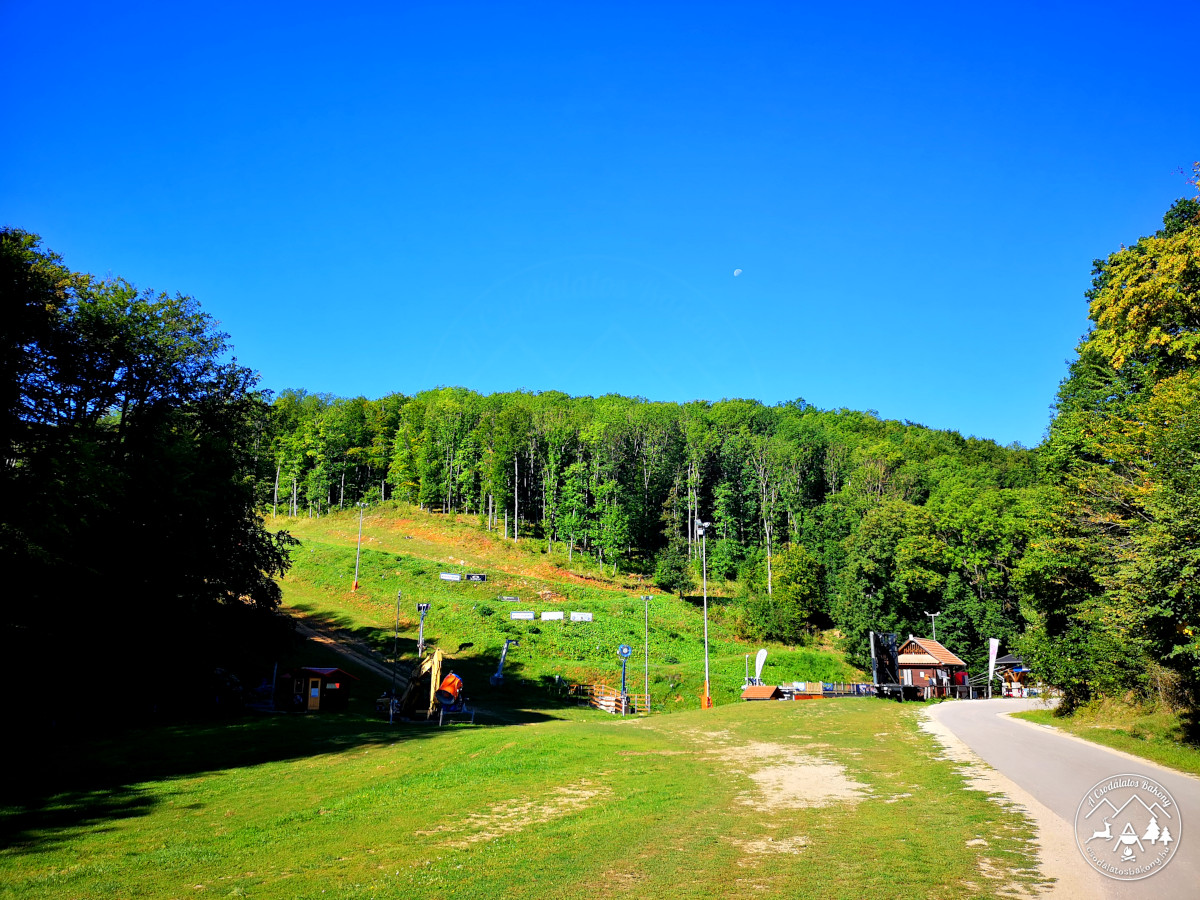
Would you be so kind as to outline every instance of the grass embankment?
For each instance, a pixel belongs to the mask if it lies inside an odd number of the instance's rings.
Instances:
[[[340,630],[391,656],[397,591],[404,592],[400,608],[400,656],[412,659],[417,637],[417,602],[433,604],[426,622],[426,641],[450,655],[473,700],[487,703],[498,697],[535,706],[557,678],[619,684],[621,667],[616,648],[625,643],[635,649],[628,670],[629,691],[641,692],[644,679],[645,607],[640,595],[649,595],[649,650],[651,693],[658,710],[698,708],[703,685],[703,618],[701,597],[664,594],[636,575],[612,576],[578,553],[572,561],[560,546],[549,552],[542,541],[523,540],[515,544],[466,520],[387,505],[371,511],[364,520],[358,591],[353,593],[358,517],[349,511],[316,519],[276,519],[302,542],[293,555],[295,565],[283,582],[285,606],[295,614]],[[746,656],[762,646],[737,639],[732,605],[714,585],[709,598],[710,665],[713,696],[718,703],[737,700],[746,670]],[[767,644],[770,653],[763,676],[768,682],[860,680],[863,676],[834,651]],[[506,637],[521,640],[507,658],[503,692],[493,691],[486,680],[496,667]],[[440,581],[440,572],[486,573],[486,584]],[[513,610],[534,611],[536,621],[511,621]],[[571,611],[593,613],[592,622],[569,622]],[[565,621],[540,621],[543,611],[563,612]],[[518,596],[519,602],[501,602],[499,596]]]
[[[209,896],[290,898],[568,898],[613,896],[659,899],[763,896],[769,898],[992,897],[1033,880],[1031,828],[1017,813],[970,789],[917,724],[918,709],[870,699],[742,704],[633,721],[589,713],[586,721],[553,721],[518,727],[396,727],[361,716],[279,716],[216,727],[161,729],[73,748],[45,761],[55,789],[29,776],[22,781],[23,802],[5,808],[0,818],[7,848],[0,853],[0,896],[38,899]]]
[[[1053,710],[1036,710],[1014,714],[1020,717],[1042,725],[1051,726],[1093,742],[1132,754],[1180,771],[1200,775],[1200,747],[1185,741],[1184,725],[1179,714],[1168,710],[1109,701],[1085,706],[1066,716],[1056,716]]]

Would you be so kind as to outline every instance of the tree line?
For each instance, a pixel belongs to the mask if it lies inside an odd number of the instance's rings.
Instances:
[[[1021,628],[1019,591],[1010,578],[1029,542],[1023,514],[1039,501],[1034,452],[851,410],[822,410],[798,400],[773,406],[743,399],[674,404],[620,396],[572,397],[557,392],[480,394],[464,388],[441,388],[410,395],[344,399],[289,390],[277,397],[270,510],[277,515],[317,515],[360,502],[399,500],[438,512],[470,516],[504,538],[536,542],[572,561],[582,553],[600,566],[651,573],[662,588],[682,592],[697,588],[703,550],[709,578],[740,601],[740,620],[746,636],[800,642],[816,627],[836,624],[860,661],[868,628],[925,633],[925,612],[941,612],[939,634],[973,654],[993,635],[1012,642]],[[702,546],[697,524],[708,524]]]

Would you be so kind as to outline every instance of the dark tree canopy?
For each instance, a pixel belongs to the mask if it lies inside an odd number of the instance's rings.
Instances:
[[[234,668],[268,646],[263,637],[275,628],[280,592],[274,577],[286,571],[289,536],[268,533],[256,511],[256,484],[265,469],[260,457],[269,440],[270,406],[255,390],[255,374],[228,358],[227,338],[191,297],[139,291],[123,280],[100,280],[70,272],[31,235],[8,228],[0,233],[0,263],[3,279],[4,495],[0,524],[0,549],[10,587],[2,616],[6,643],[67,690],[100,676],[99,668],[120,667],[138,687],[113,701],[151,707],[193,702],[218,667]]]

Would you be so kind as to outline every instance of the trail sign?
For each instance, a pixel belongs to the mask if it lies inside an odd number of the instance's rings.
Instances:
[[[520,599],[515,596],[499,596],[499,600],[503,602],[516,602]]]
[[[540,616],[541,620],[545,621],[552,620],[557,620],[561,621],[564,617],[562,611],[543,611]]]
[[[469,582],[479,583],[486,582],[487,578],[486,574],[479,573],[466,574],[466,580]]]
[[[575,622],[589,622],[593,621],[593,614],[590,612],[570,612],[570,621]]]
[[[515,611],[510,614],[510,618],[513,620],[533,620],[536,614],[532,611]]]
[[[443,572],[439,574],[440,580],[451,582],[462,582],[462,575],[458,573],[453,573]]]

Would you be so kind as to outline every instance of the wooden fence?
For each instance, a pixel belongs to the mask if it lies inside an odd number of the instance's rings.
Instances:
[[[650,709],[650,695],[627,693],[623,702],[620,690],[601,684],[569,684],[568,695],[573,696],[595,708],[614,714],[631,714],[648,713]]]

